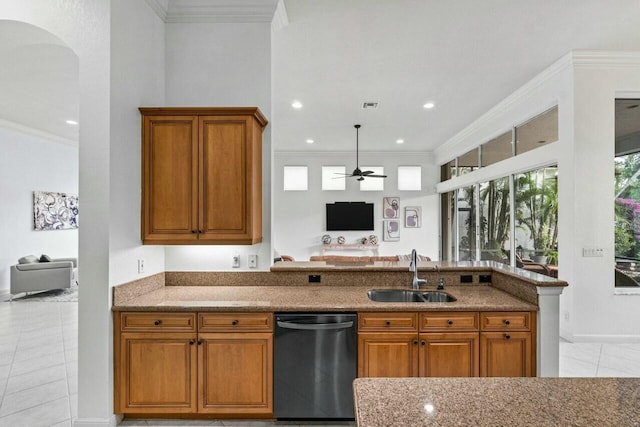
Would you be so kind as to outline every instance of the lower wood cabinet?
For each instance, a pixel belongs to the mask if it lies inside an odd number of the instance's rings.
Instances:
[[[358,377],[449,377],[506,376],[520,377],[535,376],[535,312],[425,312],[421,313],[359,313],[358,354]]]
[[[176,313],[115,313],[114,321],[115,341],[115,388],[114,408],[116,413],[135,414],[213,414],[232,417],[271,417],[273,412],[273,341],[271,313],[223,313],[198,313],[198,327],[195,321],[196,313],[185,314],[191,317],[188,322],[181,320],[180,327],[193,332],[172,332],[176,327]],[[137,332],[127,332],[133,328]]]

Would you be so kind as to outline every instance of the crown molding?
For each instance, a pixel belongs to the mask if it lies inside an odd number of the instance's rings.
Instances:
[[[523,101],[540,87],[560,73],[571,68],[572,64],[572,52],[563,56],[524,85],[519,88],[495,106],[490,109],[469,125],[463,129],[436,149],[436,157],[440,158],[440,154],[448,151],[454,152],[456,146],[464,141],[488,123],[513,108],[513,106]]]
[[[273,19],[271,22],[271,29],[273,33],[280,30],[289,25],[288,15],[284,1],[285,0],[279,0],[277,4]]]
[[[575,68],[623,68],[640,66],[640,51],[612,51],[590,50],[577,50],[572,52],[572,63]]]
[[[18,123],[2,119],[0,119],[0,128],[1,128],[17,132],[23,134],[29,135],[48,140],[49,141],[66,145],[77,147],[79,146],[79,141],[59,136],[52,133],[40,130]]]
[[[297,151],[285,150],[283,151],[274,151],[273,154],[277,157],[298,157],[302,156],[313,157],[337,157],[344,159],[346,154],[355,154],[355,151]],[[400,152],[386,151],[364,151],[360,150],[358,154],[375,157],[389,157],[414,159],[418,157],[428,158],[433,157],[433,152],[429,151],[415,152],[404,151]]]
[[[278,0],[182,0],[178,2],[170,0],[165,20],[165,23],[271,23],[278,4]]]
[[[167,0],[144,0],[149,6],[163,22],[166,22],[167,16],[168,4]]]

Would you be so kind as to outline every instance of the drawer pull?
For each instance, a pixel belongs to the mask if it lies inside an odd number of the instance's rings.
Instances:
[[[154,325],[158,326],[163,322],[160,320],[155,320],[154,323]]]
[[[413,343],[415,345],[419,344],[418,343],[418,340],[414,340]]]
[[[196,232],[196,230],[190,230],[192,231],[190,232],[195,234]]]
[[[426,341],[422,340],[421,343],[421,345],[425,346],[426,345]]]
[[[509,340],[511,337],[510,335],[506,334],[505,335],[505,339]]]
[[[198,233],[203,234],[204,234],[204,231],[202,230],[198,230]]]
[[[453,323],[453,320],[449,320],[447,321],[448,325],[453,325],[454,321]]]
[[[195,341],[194,340],[190,340],[189,343],[190,345],[194,345],[195,343]]]
[[[389,326],[391,325],[391,321],[387,321],[389,320],[385,321],[385,323],[388,327]]]
[[[234,320],[230,323],[232,323],[233,326],[234,324],[234,326],[238,324],[239,323],[238,320]]]
[[[198,345],[202,345],[203,344],[203,340],[198,340],[197,344],[198,342]]]
[[[510,325],[510,321],[508,320],[506,320],[504,321],[505,325],[509,326]]]

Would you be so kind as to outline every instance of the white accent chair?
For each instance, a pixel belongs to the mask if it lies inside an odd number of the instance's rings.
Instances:
[[[12,266],[10,274],[10,300],[13,300],[13,295],[25,292],[46,291],[46,290],[70,288],[72,284],[76,282],[77,278],[77,258],[57,258],[53,259],[49,262],[41,262],[39,258],[29,255],[19,259],[18,264]]]

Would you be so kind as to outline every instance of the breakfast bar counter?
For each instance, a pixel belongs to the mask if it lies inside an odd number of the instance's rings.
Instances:
[[[354,396],[357,427],[413,426],[600,426],[640,426],[640,378],[403,378],[361,378],[354,381]]]

